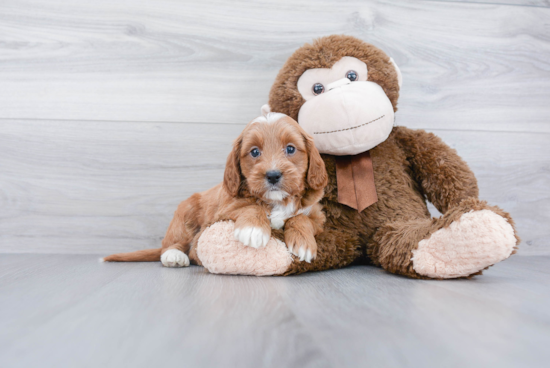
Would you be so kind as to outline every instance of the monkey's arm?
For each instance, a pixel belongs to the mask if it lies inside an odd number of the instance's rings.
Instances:
[[[413,130],[403,127],[395,127],[395,137],[406,153],[407,159],[411,165],[413,176],[428,199],[441,213],[445,213],[448,209],[458,204],[464,199],[472,197],[477,199],[479,193],[477,181],[472,171],[456,152],[435,135],[422,130]]]

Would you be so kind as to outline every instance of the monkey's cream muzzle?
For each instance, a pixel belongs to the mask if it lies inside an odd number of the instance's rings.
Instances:
[[[347,77],[326,85],[326,92],[307,100],[301,108],[298,117],[299,124],[310,134],[314,137],[316,147],[322,153],[337,155],[355,155],[370,150],[387,139],[392,130],[394,119],[393,106],[381,87],[377,84],[369,81],[359,81],[351,82]]]
[[[386,140],[392,131],[394,120],[394,111],[391,102],[382,88],[376,83],[368,81],[368,72],[366,63],[354,57],[343,57],[330,68],[309,69],[302,74],[297,83],[297,87],[305,102],[298,113],[298,122],[306,131],[314,137],[315,145],[321,153],[338,156],[335,160],[339,202],[356,209],[360,212],[378,200],[375,186],[373,165],[369,151]],[[389,62],[393,64],[397,73],[399,86],[401,86],[401,73],[391,58]]]

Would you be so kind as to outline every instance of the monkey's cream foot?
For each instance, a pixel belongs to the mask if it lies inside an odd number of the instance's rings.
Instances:
[[[204,267],[212,273],[225,274],[254,275],[258,276],[273,275],[280,275],[287,271],[293,261],[290,253],[284,243],[272,237],[267,239],[267,244],[263,247],[257,249],[250,246],[246,246],[240,241],[236,239],[234,234],[235,230],[234,222],[229,221],[225,221],[216,223],[207,228],[201,235],[196,245],[197,255]]]
[[[439,229],[428,238],[419,242],[417,249],[412,251],[413,255],[412,261],[414,269],[418,274],[434,278],[454,278],[472,275],[509,257],[513,251],[516,244],[516,240],[512,226],[504,218],[488,209],[465,213],[448,227]]]
[[[190,265],[189,257],[183,252],[179,250],[175,249],[170,249],[166,251],[161,255],[161,262],[163,266],[168,267],[186,267]]]

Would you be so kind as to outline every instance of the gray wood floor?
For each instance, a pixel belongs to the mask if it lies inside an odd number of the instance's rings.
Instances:
[[[388,274],[378,268],[362,266],[292,277],[265,278],[215,275],[206,273],[203,268],[171,269],[161,267],[159,263],[115,264],[100,264],[94,255],[1,255],[0,260],[0,367],[157,367],[161,366],[212,367],[547,367],[550,355],[550,257],[513,257],[472,280],[438,281],[412,280]]]

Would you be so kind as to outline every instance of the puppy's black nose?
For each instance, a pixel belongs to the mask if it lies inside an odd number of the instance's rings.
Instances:
[[[282,175],[281,171],[275,170],[271,170],[273,171],[268,171],[266,174],[266,178],[268,182],[272,184],[276,184],[280,179],[282,176]]]

